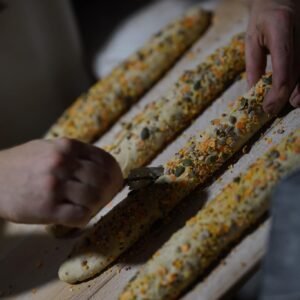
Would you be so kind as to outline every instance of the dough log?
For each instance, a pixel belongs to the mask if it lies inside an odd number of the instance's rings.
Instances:
[[[210,13],[207,12],[197,7],[189,10],[185,15],[168,25],[161,31],[154,36],[138,51],[132,55],[120,65],[115,68],[112,72],[88,90],[88,92],[79,97],[72,106],[68,108],[58,120],[50,129],[46,135],[45,138],[65,137],[72,138],[86,142],[92,142],[103,133],[161,77],[175,62],[186,49],[192,45],[207,28],[210,22]]]

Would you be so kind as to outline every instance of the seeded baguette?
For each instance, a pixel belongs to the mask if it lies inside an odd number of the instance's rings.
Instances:
[[[120,165],[125,177],[127,177],[130,171],[135,168],[140,167],[148,162],[171,140],[190,124],[193,119],[202,112],[207,105],[215,99],[232,82],[234,78],[244,70],[245,66],[245,53],[244,34],[239,34],[232,39],[229,44],[214,51],[212,55],[208,56],[204,62],[200,64],[194,69],[185,72],[168,92],[160,99],[147,105],[143,111],[133,118],[132,122],[125,124],[123,129],[116,136],[113,144],[104,148],[114,156]]]
[[[98,222],[73,250],[70,256],[61,266],[59,270],[59,278],[69,283],[76,283],[90,278],[99,273],[112,262],[116,259],[145,233],[155,221],[164,216],[177,204],[200,184],[204,182],[218,169],[238,150],[246,143],[249,138],[263,126],[271,118],[262,110],[262,104],[265,94],[271,86],[271,74],[265,76],[244,96],[237,99],[229,110],[218,119],[212,121],[210,126],[202,132],[192,137],[178,153],[164,165],[164,174],[152,185],[140,190],[132,192],[116,207],[102,218]]]
[[[220,194],[206,204],[206,206],[187,222],[185,226],[174,234],[153,256],[124,290],[119,299],[124,300],[164,300],[175,299],[194,281],[235,242],[239,240],[251,226],[257,223],[269,207],[269,197],[272,189],[282,177],[300,166],[300,129],[298,129],[250,166],[247,171],[224,188]]]
[[[139,50],[118,66],[107,76],[90,88],[87,93],[79,97],[72,106],[68,108],[58,120],[50,129],[46,135],[45,138],[65,137],[77,139],[86,142],[92,142],[103,133],[133,104],[165,73],[187,48],[191,46],[207,28],[210,22],[210,14],[198,7],[194,7],[188,11],[185,15],[169,24],[161,31],[154,36]]]

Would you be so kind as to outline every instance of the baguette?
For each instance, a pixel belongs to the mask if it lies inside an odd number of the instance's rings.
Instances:
[[[113,144],[104,148],[114,156],[120,165],[125,178],[127,177],[130,171],[135,168],[140,167],[150,161],[168,142],[176,137],[176,135],[189,125],[194,118],[202,112],[207,105],[211,102],[232,82],[234,78],[244,70],[245,66],[245,55],[244,34],[239,34],[233,38],[227,46],[219,48],[202,63],[192,70],[186,71],[169,91],[167,94],[157,101],[148,104],[142,112],[133,118],[132,122],[125,125],[123,129],[116,136]]]
[[[187,222],[185,226],[173,235],[153,256],[140,271],[135,279],[131,281],[120,296],[119,300],[152,300],[175,299],[211,265],[215,261],[235,242],[239,240],[251,226],[257,223],[269,207],[269,197],[274,186],[283,176],[300,166],[300,129],[298,129],[250,166],[247,171],[224,188],[223,191]]]
[[[88,143],[92,142],[103,133],[134,103],[168,70],[186,49],[192,45],[206,29],[209,25],[210,21],[210,14],[198,7],[194,7],[188,11],[185,15],[169,24],[161,31],[154,36],[139,50],[118,66],[107,76],[90,88],[87,93],[79,97],[72,106],[68,108],[46,134],[45,138],[65,137],[77,139]]]
[[[91,278],[100,272],[115,260],[141,236],[146,232],[154,222],[166,214],[179,202],[199,185],[204,182],[238,150],[246,143],[248,139],[264,125],[270,118],[263,110],[262,105],[265,94],[271,86],[271,75],[267,74],[249,92],[235,101],[232,108],[218,119],[212,121],[210,126],[203,132],[192,137],[185,146],[171,159],[164,166],[164,173],[154,184],[142,189],[129,193],[128,197],[106,215],[100,219],[93,229],[74,248],[70,256],[61,266],[59,270],[59,278],[69,283],[76,283]]]

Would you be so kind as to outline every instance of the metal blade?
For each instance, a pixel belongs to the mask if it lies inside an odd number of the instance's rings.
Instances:
[[[145,187],[155,182],[155,180],[159,177],[164,174],[164,168],[161,166],[157,167],[144,167],[133,169],[130,173],[125,181],[125,183],[129,186],[130,190],[137,190]]]

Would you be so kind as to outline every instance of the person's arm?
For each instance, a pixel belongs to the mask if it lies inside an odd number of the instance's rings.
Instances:
[[[250,86],[254,85],[265,71],[267,54],[271,54],[273,73],[273,86],[266,98],[264,105],[265,112],[276,113],[289,101],[295,107],[300,107],[300,15],[300,0],[253,0],[249,24],[247,32],[246,49],[246,65],[248,82]]]
[[[12,221],[22,223],[58,224],[79,227],[84,226],[97,211],[111,200],[114,195],[121,189],[123,181],[121,170],[113,157],[101,149],[69,139],[58,139],[54,140],[37,140],[0,152],[0,217]]]

